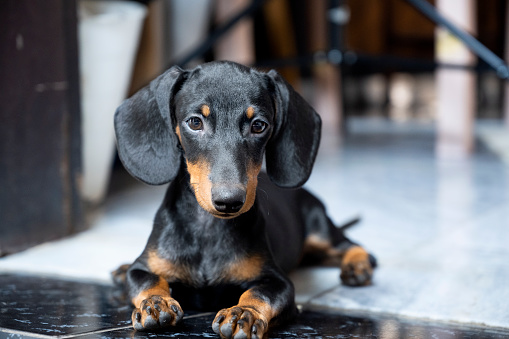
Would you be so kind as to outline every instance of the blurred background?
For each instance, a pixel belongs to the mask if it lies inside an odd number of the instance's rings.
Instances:
[[[312,176],[306,186],[324,201],[332,219],[339,225],[361,216],[361,224],[348,230],[348,235],[377,256],[379,264],[372,286],[355,290],[338,284],[338,269],[299,270],[292,278],[297,289],[297,303],[340,309],[380,312],[422,318],[509,328],[509,265],[509,104],[508,71],[502,60],[509,60],[509,8],[507,0],[185,0],[120,1],[60,0],[1,0],[0,5],[0,258],[0,272],[23,272],[110,283],[109,272],[139,256],[151,229],[153,219],[166,187],[150,187],[135,181],[125,172],[116,155],[113,116],[119,104],[173,64],[186,68],[214,60],[232,60],[264,70],[277,69],[315,108],[324,120],[321,145]],[[448,29],[437,26],[430,18],[442,18],[481,41],[469,40],[475,54]],[[433,15],[435,6],[442,16]]]
[[[115,109],[123,99],[131,95],[173,64],[188,67],[214,60],[232,60],[266,70],[275,68],[316,108],[324,122],[322,147],[343,148],[348,137],[362,121],[384,122],[366,130],[366,147],[379,145],[393,136],[386,126],[425,126],[431,130],[433,159],[469,159],[476,151],[476,126],[481,121],[489,121],[494,130],[483,134],[502,158],[508,153],[504,139],[509,121],[507,82],[496,71],[473,54],[452,34],[436,25],[407,0],[254,0],[91,1],[85,0],[3,0],[0,7],[0,256],[11,254],[41,243],[70,235],[88,229],[108,197],[131,183],[116,158],[112,119]],[[436,0],[424,2],[434,5],[455,24],[473,35],[492,52],[502,58],[508,54],[508,6],[506,0]]]

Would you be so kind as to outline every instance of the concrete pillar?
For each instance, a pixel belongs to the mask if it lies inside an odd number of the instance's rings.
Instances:
[[[476,105],[476,76],[473,72],[464,70],[439,68],[436,72],[437,102],[437,142],[436,149],[438,158],[466,158],[474,149],[474,124]],[[466,65],[474,64],[475,59],[472,53],[455,37],[444,29],[438,28],[436,35],[436,58],[438,62]],[[475,0],[436,0],[437,8],[445,17],[451,20],[457,25],[475,35]]]

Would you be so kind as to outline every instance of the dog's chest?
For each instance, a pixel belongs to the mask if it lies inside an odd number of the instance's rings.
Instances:
[[[260,255],[248,255],[246,251],[242,249],[241,244],[235,242],[222,234],[208,234],[204,232],[200,234],[187,234],[187,236],[166,234],[164,242],[158,245],[165,250],[155,251],[149,255],[148,264],[152,272],[162,276],[170,282],[180,282],[195,287],[202,287],[218,285],[228,283],[237,283],[250,280],[261,272],[264,261]]]
[[[149,260],[149,266],[152,272],[164,277],[169,282],[178,282],[195,287],[203,287],[233,283],[240,283],[244,281],[248,281],[260,274],[263,264],[262,258],[258,256],[226,257],[214,255],[206,257],[207,253],[205,250],[201,255],[182,257],[175,260],[164,259],[153,254]]]

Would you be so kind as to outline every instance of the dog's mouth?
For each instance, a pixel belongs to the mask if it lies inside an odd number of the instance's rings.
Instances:
[[[215,217],[223,219],[231,219],[236,217],[240,215],[242,213],[236,212],[238,213],[226,213],[215,211],[213,212],[209,211],[209,213],[210,213]]]
[[[251,209],[253,205],[254,201],[255,191],[249,192],[251,191],[246,192],[246,201],[240,202],[236,205],[232,206],[223,206],[216,201],[211,199],[211,195],[205,194],[204,195],[202,191],[198,190],[194,192],[199,198],[197,199],[201,207],[209,213],[215,217],[222,219],[232,219],[237,217]]]

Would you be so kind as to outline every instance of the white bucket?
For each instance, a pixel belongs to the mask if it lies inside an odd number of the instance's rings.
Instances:
[[[130,84],[132,72],[144,19],[147,11],[145,6],[131,1],[102,1],[80,0],[79,5],[79,46],[81,87],[83,176],[81,191],[83,200],[96,204],[102,201],[106,193],[110,176],[115,147],[115,139],[113,125],[113,118],[116,109],[125,98]]]

